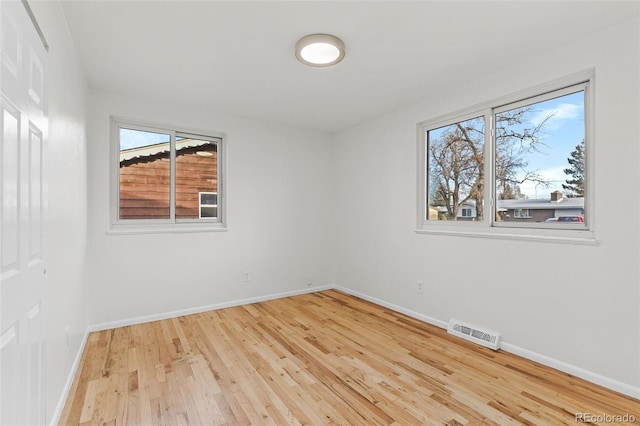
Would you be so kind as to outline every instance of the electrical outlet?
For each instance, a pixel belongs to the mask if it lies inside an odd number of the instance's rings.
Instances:
[[[65,331],[66,347],[69,348],[70,346],[70,328],[68,325],[65,329]]]
[[[422,281],[417,281],[417,293],[422,294],[424,293],[424,285]]]
[[[244,271],[243,276],[243,281],[245,282],[249,282],[250,280],[250,275],[249,271]]]
[[[311,277],[310,275],[306,277],[306,284],[307,286],[311,286],[313,282],[312,279],[312,275]]]

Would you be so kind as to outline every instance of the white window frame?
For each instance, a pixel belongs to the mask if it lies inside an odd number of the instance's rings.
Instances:
[[[593,114],[595,81],[595,71],[590,69],[487,102],[456,112],[418,123],[417,128],[418,172],[417,191],[417,224],[416,233],[508,239],[561,242],[592,245],[596,243],[594,230],[596,221],[593,205],[594,195],[594,176],[593,153],[594,118]],[[493,135],[494,113],[515,108],[520,104],[541,102],[545,97],[551,98],[574,92],[576,87],[584,87],[585,149],[585,212],[586,226],[579,229],[548,223],[516,222],[501,222],[496,220],[494,139]],[[428,220],[427,169],[428,155],[426,135],[428,131],[483,116],[485,120],[485,141],[484,145],[485,171],[484,215],[482,220],[468,221],[450,221]]]
[[[170,126],[139,121],[121,117],[111,116],[111,123],[110,202],[110,226],[107,234],[135,234],[226,231],[226,178],[225,174],[226,164],[226,135],[222,132],[183,129],[176,126]],[[119,211],[120,147],[119,135],[122,128],[127,129],[166,134],[170,135],[170,219],[121,219]],[[176,137],[194,138],[214,142],[217,146],[217,174],[218,214],[217,218],[185,219],[175,219],[176,179]]]
[[[473,217],[472,214],[472,209],[468,207],[463,207],[461,210],[461,217],[470,218],[468,217]],[[465,214],[465,212],[468,212],[468,214]]]

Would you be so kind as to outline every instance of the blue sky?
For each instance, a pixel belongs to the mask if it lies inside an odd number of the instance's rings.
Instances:
[[[580,92],[549,100],[535,105],[534,110],[529,118],[529,125],[534,126],[540,123],[545,117],[552,115],[544,127],[542,133],[542,138],[545,145],[540,148],[540,152],[531,153],[526,157],[529,164],[528,169],[536,171],[552,184],[548,187],[529,182],[520,185],[521,191],[530,198],[549,198],[549,194],[556,190],[563,190],[562,185],[568,177],[562,170],[569,167],[567,160],[574,149],[585,138],[584,127],[584,92]]]
[[[156,133],[137,130],[126,129],[122,128],[120,131],[120,150],[125,150],[145,146],[154,145],[162,143],[168,143],[170,139],[170,135],[166,134]]]

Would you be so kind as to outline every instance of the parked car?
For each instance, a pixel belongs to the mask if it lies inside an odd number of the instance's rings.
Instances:
[[[557,217],[551,217],[553,218],[549,218],[545,220],[545,223],[555,223],[559,220],[558,219]]]
[[[584,223],[584,217],[580,215],[576,215],[574,216],[561,216],[557,218],[557,223]]]

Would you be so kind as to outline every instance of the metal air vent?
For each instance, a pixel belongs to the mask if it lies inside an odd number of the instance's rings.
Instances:
[[[455,319],[451,319],[448,325],[447,331],[451,334],[495,350],[500,348],[501,335],[496,332],[478,327]]]

